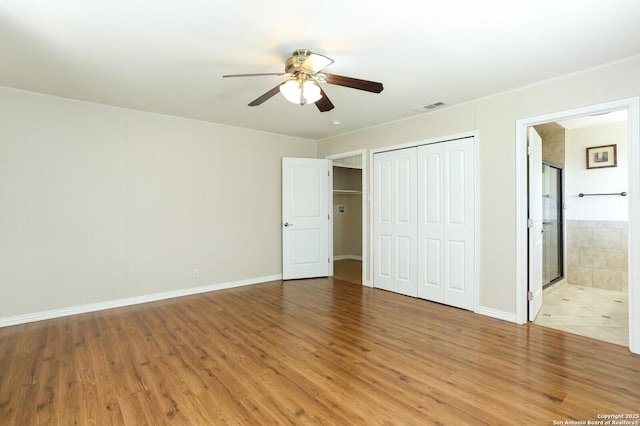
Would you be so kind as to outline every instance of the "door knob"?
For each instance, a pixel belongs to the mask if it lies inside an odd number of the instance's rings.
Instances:
[[[291,224],[287,222],[285,222],[284,225],[286,227],[293,226],[292,222]]]

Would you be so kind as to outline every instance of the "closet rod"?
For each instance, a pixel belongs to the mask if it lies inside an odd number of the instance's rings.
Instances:
[[[627,192],[622,192],[618,193],[596,193],[592,194],[578,193],[579,197],[590,196],[612,195],[616,195],[623,196],[623,197],[627,195]]]

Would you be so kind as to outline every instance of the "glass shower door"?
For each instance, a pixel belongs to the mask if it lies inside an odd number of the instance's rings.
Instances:
[[[542,169],[543,223],[543,285],[548,285],[557,280],[563,276],[563,236],[562,181],[562,169],[547,163],[543,163]]]

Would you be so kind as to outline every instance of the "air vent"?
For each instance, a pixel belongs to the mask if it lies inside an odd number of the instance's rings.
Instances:
[[[432,110],[443,106],[446,105],[444,102],[440,101],[434,103],[417,107],[413,109],[417,112],[422,112]]]

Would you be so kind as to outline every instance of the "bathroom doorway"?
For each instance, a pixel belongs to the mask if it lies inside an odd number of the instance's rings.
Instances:
[[[542,138],[544,148],[545,130],[553,129],[552,146],[556,156],[550,160],[543,155],[541,189],[543,255],[542,260],[542,305],[533,323],[629,347],[628,251],[628,229],[629,211],[627,198],[629,169],[628,152],[629,138],[627,110],[608,113],[556,121],[534,126]],[[590,152],[604,149],[613,150],[606,167],[592,167]]]

